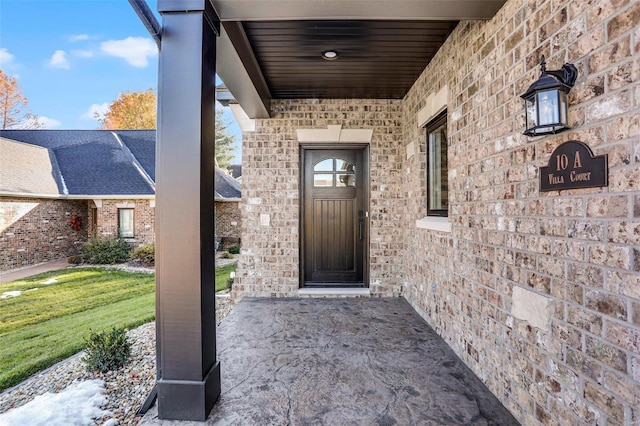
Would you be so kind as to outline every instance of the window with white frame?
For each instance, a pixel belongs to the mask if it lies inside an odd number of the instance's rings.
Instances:
[[[426,148],[427,160],[427,216],[440,216],[444,217],[448,216],[448,172],[447,149],[447,111],[445,110],[427,124],[426,129],[427,144]]]
[[[118,234],[120,238],[134,238],[134,208],[118,208]]]

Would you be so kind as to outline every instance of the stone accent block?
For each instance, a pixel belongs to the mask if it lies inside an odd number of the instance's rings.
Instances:
[[[550,321],[553,309],[553,299],[539,294],[524,288],[515,286],[513,289],[511,314],[518,319],[526,321],[533,326],[544,331],[549,331],[550,327]]]

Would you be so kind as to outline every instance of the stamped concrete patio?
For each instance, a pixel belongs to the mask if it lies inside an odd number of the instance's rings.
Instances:
[[[226,425],[518,425],[517,421],[509,413],[404,299],[384,299],[351,298],[347,299],[243,299],[218,329],[218,350],[222,374],[222,393],[206,424]],[[197,422],[162,421],[157,419],[157,405],[145,415],[140,425],[201,425]]]

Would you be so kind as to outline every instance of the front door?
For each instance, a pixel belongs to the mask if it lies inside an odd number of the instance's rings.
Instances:
[[[365,182],[366,156],[363,149],[305,149],[304,154],[303,171],[304,175],[303,202],[303,270],[304,286],[340,286],[344,287],[365,285],[365,245],[367,238],[368,213],[366,211]]]

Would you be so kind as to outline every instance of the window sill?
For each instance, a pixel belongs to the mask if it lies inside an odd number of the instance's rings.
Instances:
[[[416,227],[420,229],[425,229],[443,232],[451,233],[452,229],[452,225],[447,217],[434,217],[429,216],[421,219],[416,220]]]

